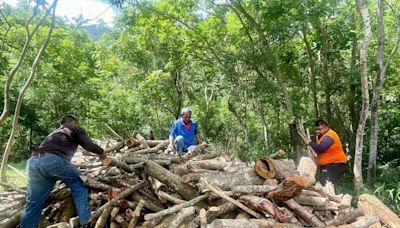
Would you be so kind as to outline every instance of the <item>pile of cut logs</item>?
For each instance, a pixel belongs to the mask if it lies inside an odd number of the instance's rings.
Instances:
[[[303,156],[297,167],[291,159],[283,159],[285,153],[281,150],[271,155],[259,158],[251,164],[233,160],[214,152],[203,143],[194,150],[189,152],[182,158],[167,149],[168,141],[145,140],[142,136],[138,135],[132,139],[115,141],[109,145],[113,150],[105,160],[99,161],[97,157],[87,155],[85,151],[77,152],[72,161],[81,172],[83,181],[89,190],[89,202],[92,212],[91,227],[166,227],[170,228],[183,227],[219,228],[278,227],[400,227],[400,218],[372,195],[363,194],[359,197],[356,208],[351,207],[352,197],[347,194],[335,194],[333,185],[328,183],[325,187],[315,181],[316,166],[312,159]],[[80,227],[70,194],[70,190],[64,183],[57,183],[50,195],[42,212],[40,227]],[[0,227],[17,227],[25,199],[26,189],[2,183],[3,187],[11,191],[0,194]]]

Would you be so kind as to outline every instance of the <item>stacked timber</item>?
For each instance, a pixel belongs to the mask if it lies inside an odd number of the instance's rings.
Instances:
[[[323,186],[315,180],[316,166],[313,160],[307,157],[302,158],[297,167],[291,159],[283,159],[285,153],[281,150],[268,156],[258,158],[255,163],[248,163],[232,160],[228,157],[222,156],[203,144],[183,158],[167,150],[168,141],[146,140],[138,134],[136,138],[111,142],[107,147],[114,148],[107,158],[101,161],[96,156],[86,156],[84,151],[77,152],[72,161],[82,173],[82,180],[89,190],[89,202],[92,213],[91,227],[160,227],[192,227],[210,228],[285,227],[400,227],[400,219],[375,197],[370,195],[361,195],[356,208],[352,207],[352,197],[347,194],[336,195],[331,184]],[[40,227],[80,227],[69,189],[64,183],[58,182],[51,193],[42,212]],[[0,193],[0,227],[17,227],[25,200],[26,190],[9,184],[2,184],[9,192]]]

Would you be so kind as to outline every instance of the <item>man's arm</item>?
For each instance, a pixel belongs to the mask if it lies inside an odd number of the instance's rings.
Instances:
[[[79,145],[83,147],[84,149],[88,151],[96,154],[100,156],[100,158],[104,158],[106,155],[104,154],[108,151],[103,150],[101,147],[94,143],[93,142],[89,136],[87,135],[83,129],[78,128],[76,131],[76,137]]]
[[[202,143],[202,141],[200,137],[200,134],[198,133],[196,133],[195,138],[197,142],[198,145]]]
[[[334,142],[332,138],[328,136],[325,136],[319,144],[316,143],[312,141],[310,141],[308,145],[309,145],[313,148],[315,152],[320,153],[325,152],[329,147],[333,145]]]
[[[177,128],[176,123],[175,121],[172,125],[169,137],[169,145],[168,147],[173,150],[175,149],[174,146],[174,141],[176,134],[176,132]]]

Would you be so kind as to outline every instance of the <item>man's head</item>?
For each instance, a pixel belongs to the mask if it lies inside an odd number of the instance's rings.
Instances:
[[[63,116],[60,122],[61,125],[67,124],[68,125],[76,126],[77,124],[77,120],[75,116],[71,115],[66,115],[64,116]]]
[[[315,122],[315,129],[318,136],[321,136],[327,133],[329,129],[328,123],[324,120],[320,119]]]
[[[189,122],[191,118],[191,114],[192,112],[190,108],[182,108],[181,113],[181,118],[182,118],[184,122]]]

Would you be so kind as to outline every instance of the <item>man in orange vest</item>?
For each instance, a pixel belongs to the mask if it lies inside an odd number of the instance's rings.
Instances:
[[[321,167],[320,180],[321,184],[325,185],[327,181],[329,181],[335,184],[339,181],[346,171],[346,165],[347,159],[343,149],[342,144],[339,137],[336,132],[329,128],[328,123],[323,120],[317,120],[315,124],[316,134],[317,132],[316,143],[309,139],[304,140],[306,144],[312,147],[317,154],[317,162]]]

